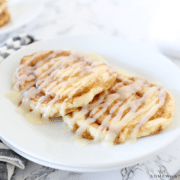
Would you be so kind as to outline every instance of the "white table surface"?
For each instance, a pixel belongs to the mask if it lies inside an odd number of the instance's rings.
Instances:
[[[44,39],[60,35],[105,35],[119,37],[134,41],[139,41],[152,45],[149,36],[149,29],[152,21],[158,8],[162,2],[162,0],[45,0],[45,5],[42,13],[34,20],[29,24],[20,28],[13,32],[0,36],[0,42],[2,43],[10,37],[25,33],[31,34],[40,39]],[[17,169],[13,180],[65,180],[97,180],[128,180],[171,179],[176,172],[180,170],[180,137],[178,139],[157,155],[139,164],[121,169],[112,171],[93,173],[78,173],[53,169],[39,165],[29,161],[25,170]],[[170,58],[176,65],[180,67],[180,59]],[[180,174],[178,177],[174,176],[176,180],[180,178]]]

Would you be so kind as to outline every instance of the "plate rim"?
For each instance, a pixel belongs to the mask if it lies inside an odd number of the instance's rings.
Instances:
[[[131,166],[136,165],[138,163],[143,163],[143,162],[148,160],[156,155],[156,153],[152,154],[149,156],[145,158],[140,160],[141,161],[135,162],[136,161],[122,165],[118,165],[110,167],[109,166],[99,167],[79,167],[69,166],[60,164],[52,163],[36,158],[21,151],[17,149],[3,139],[1,137],[1,139],[5,145],[6,145],[16,152],[16,153],[29,160],[40,165],[49,166],[51,168],[55,168],[55,169],[71,171],[76,172],[99,172],[110,171],[120,169]],[[158,153],[159,153],[165,149],[167,147],[163,147],[162,149],[157,152]],[[169,144],[170,145],[176,140],[177,140],[178,136],[174,141]]]

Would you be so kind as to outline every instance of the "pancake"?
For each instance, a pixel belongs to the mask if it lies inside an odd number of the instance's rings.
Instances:
[[[7,9],[5,9],[0,15],[0,27],[3,26],[8,23],[10,19],[10,15]]]
[[[7,9],[7,1],[5,0],[0,0],[0,27],[8,23],[10,19],[10,15]]]
[[[97,141],[103,141],[109,144],[119,144],[130,141],[134,141],[138,138],[155,134],[160,132],[168,126],[172,120],[174,112],[174,100],[171,94],[165,89],[159,85],[151,83],[146,79],[142,77],[136,76],[132,77],[118,74],[116,80],[112,86],[107,90],[95,96],[93,100],[89,104],[82,108],[74,112],[70,113],[63,118],[65,123],[69,126],[74,133],[88,139],[93,139]]]
[[[14,81],[14,87],[20,91],[23,99],[21,104],[27,103],[31,106],[31,111],[38,113],[45,118],[53,118],[60,117],[81,107],[86,105],[91,102],[94,96],[107,89],[113,84],[116,78],[117,74],[111,67],[107,66],[105,62],[96,60],[82,53],[75,51],[70,50],[66,51],[59,50],[57,51],[44,51],[32,54],[33,55],[26,56],[22,59],[18,68],[15,74]]]

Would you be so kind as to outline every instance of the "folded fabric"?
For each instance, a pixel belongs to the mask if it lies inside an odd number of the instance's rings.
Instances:
[[[35,38],[29,35],[24,34],[19,36],[18,36],[8,39],[4,45],[0,48],[0,62],[4,60],[6,58],[11,54],[23,47],[28,45],[34,42],[35,40],[36,42]]]
[[[0,180],[10,180],[14,172],[15,167],[17,167],[23,169],[24,169],[26,164],[27,160],[16,153],[5,145],[4,145],[2,141],[0,139]],[[13,38],[8,39],[6,43],[0,48],[0,62],[4,61],[7,57],[19,49],[28,45],[36,41],[36,39],[32,36],[24,34],[23,35],[17,36]]]

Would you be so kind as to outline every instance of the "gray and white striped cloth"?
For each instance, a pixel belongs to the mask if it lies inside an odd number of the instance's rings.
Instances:
[[[0,62],[4,60],[6,58],[11,54],[23,47],[28,45],[34,42],[35,41],[34,37],[29,35],[23,34],[22,35],[11,38],[7,40],[5,44],[1,47],[0,48]]]
[[[26,164],[27,160],[16,153],[5,145],[4,145],[2,141],[0,139],[0,180],[8,180],[12,179],[14,173],[14,169],[17,167],[23,169],[24,169]],[[13,38],[8,39],[4,45],[0,48],[0,62],[4,61],[7,57],[19,49],[32,43],[36,40],[35,39],[34,37],[29,35],[23,34],[24,35],[17,36]]]

